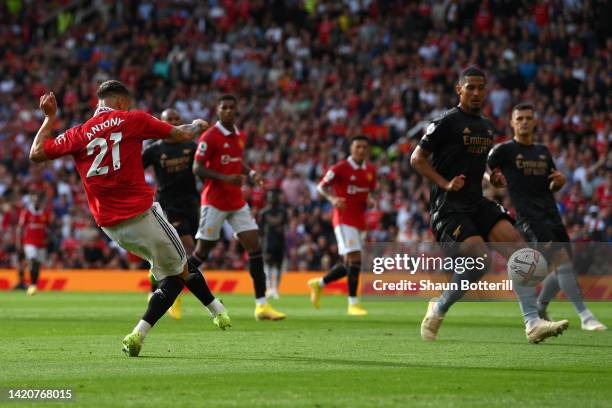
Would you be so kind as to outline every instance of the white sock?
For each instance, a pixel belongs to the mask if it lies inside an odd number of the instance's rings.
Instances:
[[[144,339],[148,333],[149,330],[152,326],[147,322],[143,320],[140,320],[135,327],[132,332],[133,333],[140,332],[141,334],[141,338]]]
[[[260,297],[262,298],[258,298],[254,299],[256,300],[256,305],[263,305],[267,303],[267,301],[266,297]]]
[[[525,324],[527,330],[530,330],[535,325],[542,320],[539,318],[533,318],[528,320],[527,320]]]
[[[223,304],[216,298],[209,304],[205,306],[209,309],[210,313],[213,317],[220,313],[221,313],[225,312],[225,308]]]
[[[438,307],[438,303],[437,302],[433,308],[434,314],[438,317],[444,317],[445,315],[444,313],[440,311]]]
[[[319,281],[319,285],[320,287],[324,287],[325,285],[324,279],[322,278],[320,278]]]
[[[350,297],[349,295],[348,300],[349,305],[354,305],[359,303],[359,298],[357,297]]]
[[[584,323],[589,320],[595,317],[589,309],[586,309],[579,313],[579,317],[580,317],[582,323]]]

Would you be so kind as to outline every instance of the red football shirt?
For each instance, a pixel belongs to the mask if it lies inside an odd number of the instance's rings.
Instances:
[[[196,153],[195,160],[202,162],[208,168],[214,171],[225,175],[242,174],[242,160],[246,139],[246,135],[235,127],[232,132],[227,129],[218,121],[216,124],[207,130],[201,135]],[[235,211],[246,205],[240,186],[213,179],[206,179],[201,197],[201,205],[210,205],[222,211]]]
[[[37,247],[42,248],[46,247],[47,241],[47,231],[51,221],[51,211],[42,209],[36,211],[32,208],[28,208],[21,213],[19,221],[19,224],[23,230],[22,243],[36,246]]]
[[[359,166],[351,157],[341,161],[330,168],[321,181],[326,185],[331,185],[337,197],[345,198],[345,206],[343,211],[334,206],[332,224],[335,227],[341,224],[352,226],[360,230],[365,230],[366,226],[366,215],[368,194],[376,188],[376,170],[372,164],[364,162]]]
[[[172,126],[153,117],[142,111],[123,111],[106,108],[99,108],[91,119],[79,126],[69,129],[63,134],[54,139],[47,139],[44,144],[45,155],[52,159],[65,155],[72,155],[84,186],[90,210],[98,226],[112,226],[147,210],[151,207],[153,200],[153,192],[145,181],[141,155],[143,140],[151,138],[164,138],[170,133]]]

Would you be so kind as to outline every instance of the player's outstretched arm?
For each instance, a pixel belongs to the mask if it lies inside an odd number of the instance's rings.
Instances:
[[[457,191],[461,189],[465,182],[465,175],[459,175],[455,177],[450,181],[447,180],[436,171],[429,160],[430,152],[418,146],[417,147],[411,156],[410,163],[420,174],[446,191]]]
[[[38,131],[32,144],[29,156],[30,160],[37,162],[43,162],[49,160],[44,151],[44,144],[45,140],[50,139],[53,135],[53,128],[57,112],[57,102],[54,93],[50,92],[41,96],[39,105],[40,109],[45,113],[45,118],[41,126]]]
[[[206,130],[209,126],[208,122],[201,119],[196,119],[190,124],[186,124],[178,126],[174,126],[165,141],[171,143],[181,143],[193,140],[196,137]]]

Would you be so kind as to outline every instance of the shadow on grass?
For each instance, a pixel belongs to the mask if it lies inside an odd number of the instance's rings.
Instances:
[[[497,374],[500,370],[519,373],[527,372],[530,373],[561,373],[558,368],[510,367],[468,367],[461,365],[454,366],[447,362],[433,363],[429,364],[423,363],[405,363],[393,361],[382,361],[351,359],[323,358],[316,358],[286,355],[277,355],[265,357],[238,357],[192,356],[166,356],[158,355],[156,356],[146,355],[138,357],[140,359],[167,359],[221,361],[258,362],[264,363],[269,362],[302,363],[310,365],[333,366],[359,368],[398,369],[447,369],[463,371],[478,371],[489,372]],[[610,372],[606,370],[599,370],[569,369],[565,366],[562,374],[599,375]]]

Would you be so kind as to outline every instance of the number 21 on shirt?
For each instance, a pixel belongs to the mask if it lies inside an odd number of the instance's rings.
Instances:
[[[100,166],[108,151],[108,143],[105,138],[98,137],[91,140],[87,146],[87,152],[88,156],[94,155],[96,146],[99,147],[99,151],[87,173],[87,177],[91,177],[95,176],[104,175],[109,172],[109,166]],[[110,138],[112,142],[111,153],[112,158],[113,170],[119,170],[121,166],[119,144],[122,138],[122,132],[111,133]]]

